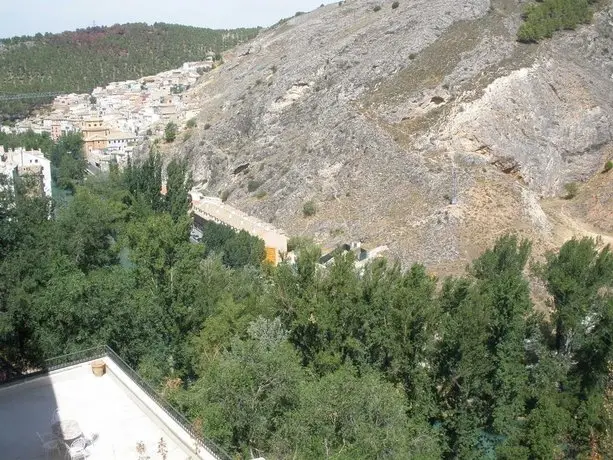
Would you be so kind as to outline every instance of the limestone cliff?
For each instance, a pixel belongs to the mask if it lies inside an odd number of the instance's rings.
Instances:
[[[559,197],[566,183],[590,181],[611,154],[613,106],[613,5],[607,5],[595,15],[593,24],[563,33],[535,46],[514,41],[523,4],[516,0],[404,0],[393,10],[391,1],[349,0],[328,5],[291,19],[262,33],[253,41],[224,56],[225,65],[206,75],[188,97],[199,98],[202,109],[197,128],[175,150],[190,159],[198,185],[206,194],[227,196],[230,203],[284,229],[290,234],[310,234],[325,245],[360,239],[370,246],[385,244],[404,262],[422,261],[439,273],[455,270],[503,233],[511,230],[533,238],[539,251],[558,244],[561,226]],[[567,210],[573,222],[589,217],[590,208],[571,206]],[[305,219],[302,205],[311,199],[317,204],[317,215]],[[610,231],[599,219],[585,220],[596,233]],[[613,179],[602,176],[604,189]]]

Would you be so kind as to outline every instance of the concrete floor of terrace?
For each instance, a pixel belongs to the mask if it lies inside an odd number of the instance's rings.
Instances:
[[[188,445],[189,435],[184,431],[178,432],[175,425],[172,429],[163,420],[165,415],[158,405],[151,406],[152,401],[145,393],[139,394],[139,388],[132,386],[120,369],[116,369],[107,360],[107,373],[101,377],[93,376],[89,362],[16,384],[0,387],[0,459],[5,460],[27,460],[65,458],[65,453],[46,455],[37,433],[51,433],[52,415],[57,408],[61,409],[63,417],[77,421],[84,434],[96,434],[96,439],[89,449],[88,460],[121,460],[140,459],[136,447],[138,442],[143,442],[150,460],[163,459],[158,452],[158,442],[163,438],[167,448],[167,460],[214,459],[203,448],[195,455],[194,444]]]

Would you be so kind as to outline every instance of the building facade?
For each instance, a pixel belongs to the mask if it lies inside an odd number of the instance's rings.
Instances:
[[[81,130],[83,134],[85,154],[91,152],[94,150],[102,150],[108,147],[108,137],[110,133],[110,128],[106,126],[104,122],[100,117],[96,119],[88,119],[83,122]]]

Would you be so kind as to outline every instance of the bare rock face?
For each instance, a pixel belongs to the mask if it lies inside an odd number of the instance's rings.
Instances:
[[[456,151],[483,153],[504,172],[514,171],[520,174],[529,188],[541,195],[549,196],[557,194],[566,182],[588,179],[601,164],[601,148],[612,141],[611,119],[613,104],[613,92],[600,92],[603,81],[590,81],[589,69],[575,64],[551,60],[537,62],[529,68],[523,68],[497,80],[487,87],[482,98],[461,106],[463,111],[455,115],[449,126],[451,141],[448,146]]]
[[[538,199],[559,194],[566,182],[587,180],[599,169],[612,138],[613,98],[613,6],[597,13],[593,25],[561,34],[539,45],[524,45],[514,41],[523,5],[516,0],[405,0],[394,10],[389,2],[346,0],[291,19],[267,31],[225,57],[225,65],[206,75],[188,97],[198,97],[202,108],[198,130],[177,151],[190,159],[197,182],[204,193],[227,196],[231,203],[285,229],[290,234],[309,234],[328,246],[346,240],[362,240],[368,245],[386,245],[404,262],[420,261],[443,273],[462,265],[503,233],[511,230],[531,237],[546,248],[553,228]],[[307,219],[302,214],[302,205],[310,199],[317,203],[317,215]]]

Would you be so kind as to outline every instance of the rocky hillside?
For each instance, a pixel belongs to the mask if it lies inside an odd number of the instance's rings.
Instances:
[[[366,246],[388,245],[392,254],[405,262],[424,261],[435,273],[446,273],[462,266],[500,235],[512,230],[533,238],[538,254],[574,234],[606,234],[612,231],[613,174],[599,174],[607,158],[613,157],[613,6],[610,2],[596,14],[592,25],[556,34],[553,39],[529,46],[515,41],[524,3],[516,0],[404,0],[394,9],[391,1],[347,0],[290,19],[224,57],[226,64],[205,77],[191,95],[201,101],[202,111],[197,127],[172,153],[189,157],[198,184],[206,194],[226,196],[231,204],[284,228],[290,235],[309,234],[328,247],[343,241],[362,240]],[[566,183],[582,183],[577,198],[561,201]],[[318,210],[312,218],[303,216],[303,204],[312,200]]]

